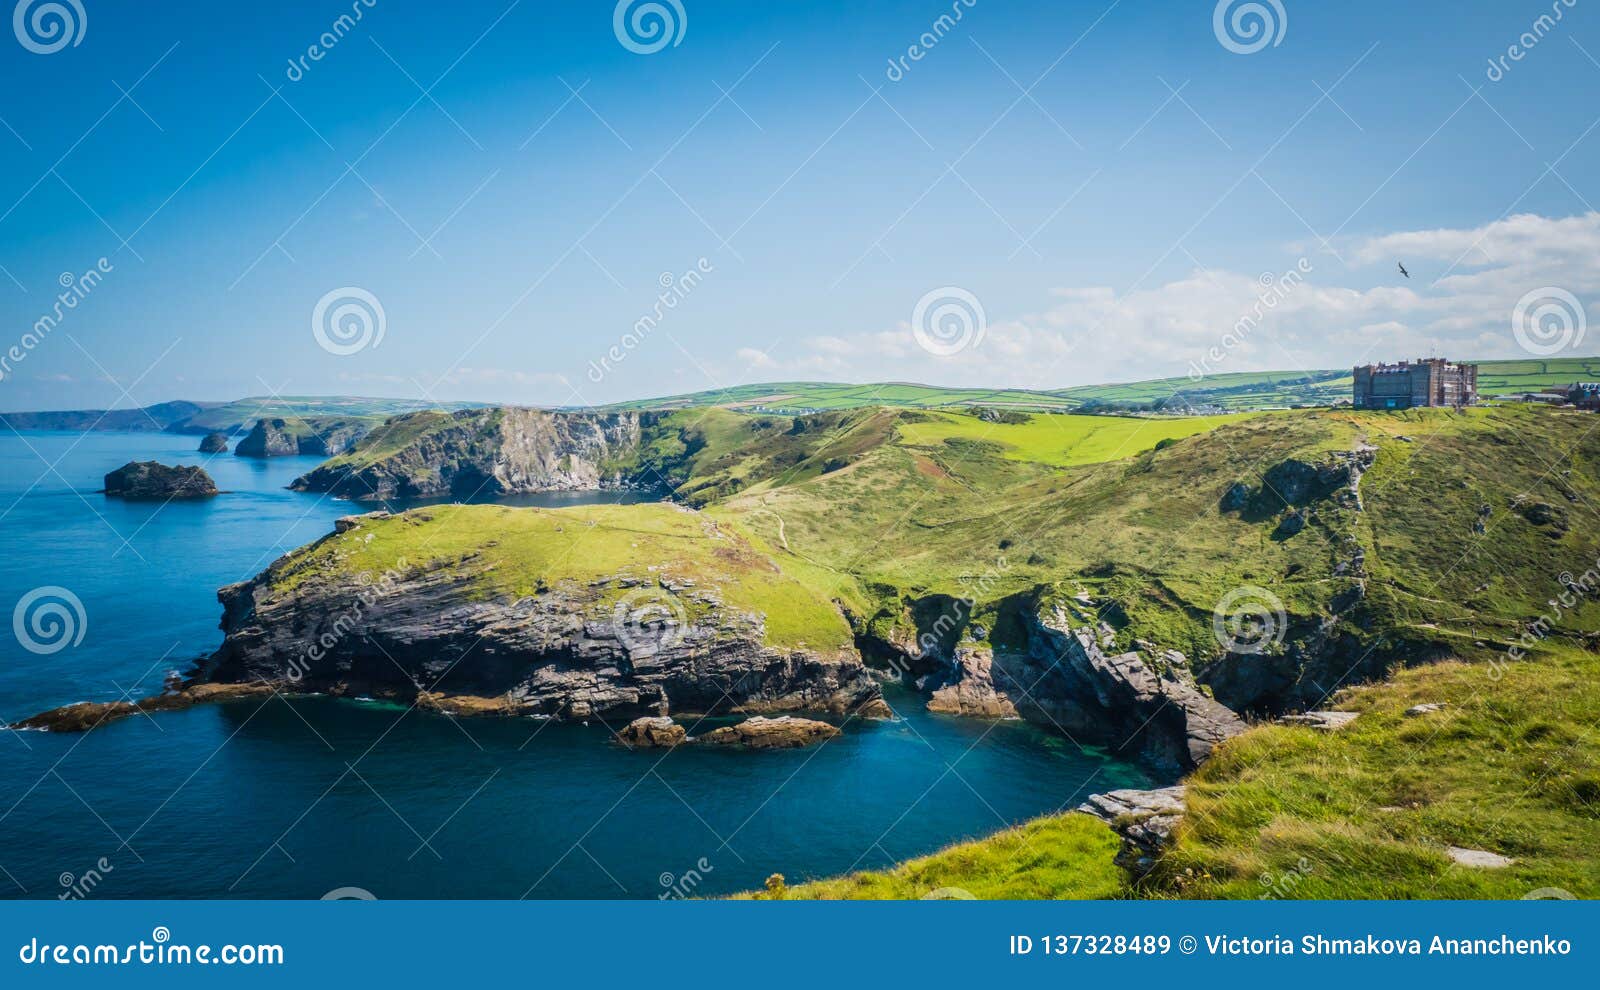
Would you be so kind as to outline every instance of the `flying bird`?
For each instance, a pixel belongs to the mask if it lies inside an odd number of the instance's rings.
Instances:
[[[1401,274],[1408,279],[1411,277],[1409,271],[1405,267],[1403,263],[1399,263],[1398,267]]]

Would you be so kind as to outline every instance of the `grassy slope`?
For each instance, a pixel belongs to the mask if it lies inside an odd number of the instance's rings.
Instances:
[[[289,594],[304,581],[349,581],[352,575],[379,575],[396,568],[402,571],[433,561],[460,562],[472,574],[480,595],[521,597],[566,582],[581,586],[598,578],[625,575],[651,582],[663,577],[715,592],[730,606],[766,616],[767,644],[776,647],[804,646],[823,655],[843,650],[850,644],[849,629],[831,603],[815,595],[734,534],[721,531],[700,515],[663,504],[625,506],[603,505],[551,510],[483,505],[447,505],[412,511],[386,519],[367,520],[358,528],[295,552],[275,566],[275,591]],[[626,592],[615,584],[601,593],[595,606],[602,608]],[[696,605],[682,601],[692,620]]]
[[[961,511],[938,496],[929,499],[928,529],[912,522],[877,540],[870,560],[854,564],[857,579],[940,585],[963,556],[970,574],[997,558],[995,534],[1033,528],[1034,539],[1007,554],[1051,548],[1050,572],[1090,570],[1078,582],[1123,596],[1132,632],[1206,656],[1210,605],[1228,588],[1248,580],[1270,586],[1294,610],[1315,610],[1328,596],[1330,552],[1352,525],[1367,548],[1368,594],[1380,631],[1423,634],[1470,661],[1398,670],[1392,682],[1350,690],[1331,704],[1366,713],[1346,734],[1328,736],[1297,728],[1263,726],[1225,746],[1196,778],[1195,812],[1170,861],[1133,896],[1516,897],[1545,885],[1600,897],[1600,771],[1593,727],[1600,718],[1600,660],[1580,647],[1582,632],[1600,627],[1600,606],[1590,600],[1566,610],[1544,654],[1498,671],[1506,647],[1561,589],[1558,578],[1597,566],[1592,506],[1600,505],[1600,442],[1593,417],[1524,408],[1455,413],[1297,413],[1245,421],[1125,463],[1066,472],[1071,483],[1024,482],[1012,492],[1045,491],[979,527],[939,516]],[[1214,511],[1221,487],[1284,456],[1347,448],[1359,438],[1381,447],[1378,462],[1363,481],[1366,510],[1360,517],[1334,513],[1289,541],[1272,542],[1265,529]],[[1053,873],[1074,856],[1090,881],[1106,870],[1107,853],[1062,845],[1013,851],[1014,840],[1000,838],[940,853],[886,876],[868,875],[795,888],[794,896],[922,896],[919,887],[1027,883],[1033,857],[1049,856]],[[810,516],[805,488],[845,484],[826,479],[764,500],[789,517],[789,544],[830,562],[846,560],[866,534],[849,529],[852,513]],[[1453,868],[1441,851],[1446,844],[1488,849],[1518,860],[1508,871]],[[1551,504],[1569,523],[1537,525],[1511,509],[1518,497]],[[1027,562],[1012,564],[993,593],[1038,579]],[[982,454],[968,459],[958,473],[983,485],[996,483]],[[1445,702],[1446,712],[1406,720],[1403,709],[1420,702]],[[929,527],[938,532],[938,554],[927,551]],[[844,492],[813,492],[818,507]],[[1063,882],[1055,896],[1078,896],[1075,885]],[[1485,505],[1485,533],[1473,530]]]
[[[925,418],[900,425],[901,436],[908,444],[931,447],[953,437],[971,440],[986,440],[1004,445],[1007,458],[1061,467],[1109,461],[1135,454],[1162,442],[1177,440],[1209,431],[1237,418],[1229,416],[1206,416],[1151,419],[1105,416],[1035,416],[1023,424],[992,424],[969,415],[930,413]]]
[[[962,843],[884,871],[863,872],[750,895],[758,899],[956,899],[998,899],[1101,899],[1120,896],[1125,885],[1123,871],[1112,862],[1119,845],[1111,832],[1098,821],[1079,815],[1063,815],[1037,819],[984,840]]]
[[[983,841],[964,843],[885,872],[864,873],[790,887],[782,895],[791,898],[919,898],[941,888],[960,888],[978,897],[1407,898],[1520,898],[1543,888],[1559,888],[1580,897],[1600,897],[1600,757],[1592,727],[1600,717],[1600,658],[1569,647],[1558,647],[1535,661],[1509,665],[1497,676],[1488,664],[1438,664],[1401,671],[1392,682],[1351,689],[1338,699],[1340,707],[1363,713],[1349,729],[1331,735],[1297,727],[1260,726],[1223,746],[1190,782],[1190,810],[1174,848],[1150,877],[1135,885],[1112,862],[1117,843],[1096,819],[1073,813],[1042,818]],[[1499,852],[1516,860],[1508,869],[1486,870],[1457,866],[1443,853],[1447,844]],[[1446,710],[1415,718],[1404,717],[1408,706],[1444,702]]]
[[[1534,660],[1506,665],[1448,663],[1404,670],[1388,683],[1352,689],[1339,699],[1342,707],[1362,713],[1350,728],[1331,736],[1277,725],[1259,728],[1225,746],[1192,780],[1191,810],[1176,848],[1140,892],[1208,897],[1254,897],[1266,892],[1260,878],[1290,878],[1296,898],[1518,898],[1538,888],[1557,887],[1583,897],[1600,897],[1600,756],[1592,728],[1600,718],[1600,660],[1581,649],[1559,648]],[[1516,860],[1510,868],[1491,870],[1457,867],[1443,854],[1446,845],[1494,851]],[[1447,703],[1445,710],[1407,719],[1405,709],[1421,703]]]

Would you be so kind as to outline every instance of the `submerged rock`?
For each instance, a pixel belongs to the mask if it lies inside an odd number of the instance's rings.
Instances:
[[[825,722],[791,716],[772,718],[757,716],[736,724],[718,728],[695,739],[696,743],[707,745],[736,745],[755,749],[804,747],[839,735],[841,730]]]
[[[130,463],[104,476],[104,493],[109,496],[133,499],[207,498],[219,494],[215,484],[203,468],[196,466],[169,466],[152,461]]]
[[[137,714],[179,710],[198,704],[228,701],[269,695],[273,690],[264,684],[191,684],[134,702],[123,700],[108,702],[77,702],[41,713],[10,725],[11,729],[62,732],[77,732],[88,731],[101,725]]]

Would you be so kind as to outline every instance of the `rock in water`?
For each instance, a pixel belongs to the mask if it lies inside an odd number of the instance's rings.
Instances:
[[[202,440],[198,448],[200,453],[223,453],[229,449],[228,437],[224,434],[219,432],[213,432],[206,435]]]
[[[650,748],[671,748],[689,741],[686,730],[668,717],[642,717],[634,720],[617,733],[618,740],[631,749]]]
[[[839,735],[841,730],[825,722],[791,716],[772,718],[757,716],[736,724],[718,728],[696,739],[697,743],[713,745],[737,745],[755,749],[778,748],[799,748]]]
[[[204,469],[197,466],[167,466],[154,461],[131,462],[104,476],[104,493],[109,496],[136,499],[206,498],[218,495],[218,490],[211,478]]]

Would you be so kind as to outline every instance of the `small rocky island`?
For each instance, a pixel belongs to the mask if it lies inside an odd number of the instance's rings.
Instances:
[[[155,461],[131,462],[104,476],[104,495],[129,499],[179,499],[209,498],[219,493],[214,481],[203,468],[196,466],[168,466]]]
[[[826,722],[789,715],[775,717],[755,716],[735,724],[718,727],[702,736],[689,736],[685,728],[668,716],[648,716],[637,718],[616,733],[618,742],[631,749],[670,748],[690,744],[743,747],[753,749],[802,748],[840,735],[840,729]],[[885,717],[887,706],[870,709],[874,717]]]
[[[198,448],[199,452],[211,454],[226,452],[229,448],[228,436],[220,432],[213,432],[206,435],[202,440]]]

